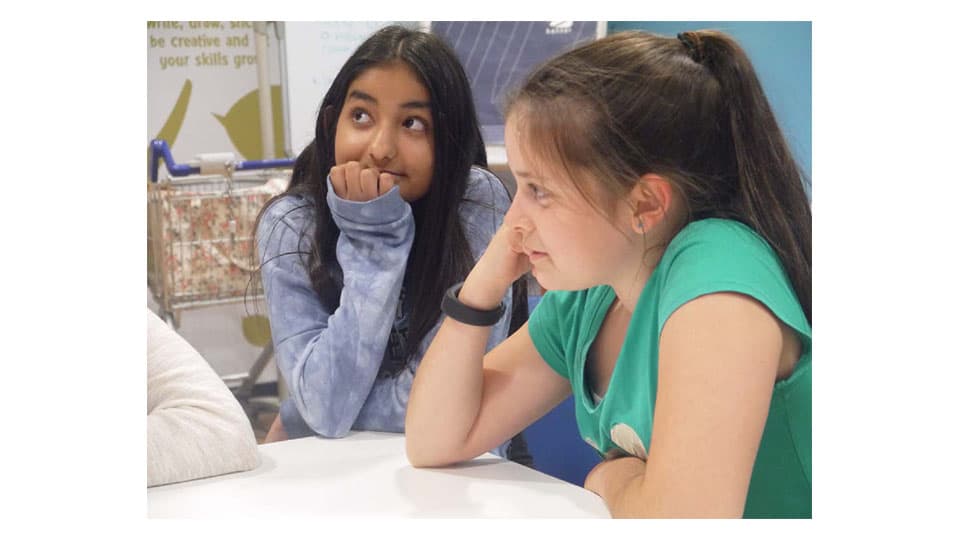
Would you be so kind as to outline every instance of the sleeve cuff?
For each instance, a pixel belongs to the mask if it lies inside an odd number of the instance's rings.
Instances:
[[[399,193],[399,187],[395,186],[388,192],[378,197],[368,201],[351,201],[340,198],[335,192],[328,175],[327,180],[327,203],[337,221],[344,220],[362,225],[384,225],[400,220],[412,212],[409,204],[403,200]]]

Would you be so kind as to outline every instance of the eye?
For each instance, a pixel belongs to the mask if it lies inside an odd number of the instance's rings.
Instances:
[[[428,128],[426,121],[420,118],[416,117],[412,117],[405,119],[402,125],[406,128],[410,129],[414,131],[426,132]]]
[[[365,110],[357,108],[350,112],[350,116],[353,122],[357,124],[369,124],[372,120],[369,114]]]
[[[542,203],[546,201],[549,197],[549,193],[536,184],[532,183],[528,183],[529,192],[533,199],[537,201]]]

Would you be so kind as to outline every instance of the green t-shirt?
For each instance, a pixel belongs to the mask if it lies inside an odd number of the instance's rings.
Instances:
[[[802,353],[790,378],[775,383],[770,409],[753,470],[743,517],[811,517],[811,328],[779,260],[767,243],[750,228],[731,220],[707,219],[690,223],[673,239],[643,290],[631,318],[623,346],[604,397],[596,404],[584,379],[587,354],[616,295],[610,286],[600,286],[580,291],[549,291],[531,315],[528,328],[534,345],[550,366],[571,382],[579,431],[584,440],[607,458],[624,452],[646,459],[651,435],[657,386],[659,336],[668,317],[683,304],[702,295],[718,292],[738,292],[758,300],[800,337]]]

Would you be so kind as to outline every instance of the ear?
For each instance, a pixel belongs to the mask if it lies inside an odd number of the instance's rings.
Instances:
[[[628,194],[627,201],[632,213],[631,226],[636,233],[643,234],[662,223],[666,218],[668,210],[673,202],[673,188],[669,181],[657,174],[649,173],[639,178]]]

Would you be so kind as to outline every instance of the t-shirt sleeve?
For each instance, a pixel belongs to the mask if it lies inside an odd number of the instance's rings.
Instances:
[[[569,312],[566,305],[571,299],[568,293],[561,291],[548,291],[544,296],[530,315],[528,321],[528,332],[537,351],[550,367],[560,375],[569,380],[569,368],[565,352],[567,344],[563,338],[563,328],[573,328],[561,317]]]
[[[705,224],[700,234],[689,236],[664,257],[666,275],[660,298],[658,314],[660,332],[671,314],[684,304],[700,296],[721,292],[734,292],[750,296],[764,305],[777,317],[800,334],[808,345],[811,335],[810,326],[795,294],[791,283],[774,252],[760,237],[744,226],[727,223]]]

